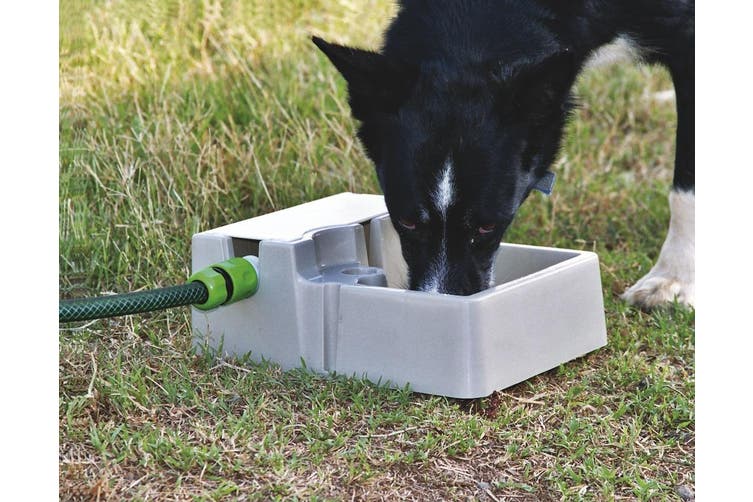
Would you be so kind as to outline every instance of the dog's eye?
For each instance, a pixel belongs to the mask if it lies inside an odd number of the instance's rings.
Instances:
[[[415,222],[411,220],[403,218],[399,218],[398,221],[399,225],[403,228],[407,230],[415,230],[416,226]]]
[[[486,225],[483,225],[478,228],[478,233],[483,235],[484,234],[488,234],[494,231],[496,226],[495,224],[490,224]]]

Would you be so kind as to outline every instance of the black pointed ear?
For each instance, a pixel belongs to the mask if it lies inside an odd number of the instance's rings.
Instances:
[[[329,43],[318,37],[312,37],[312,41],[329,59],[348,83],[349,100],[354,117],[361,120],[375,113],[394,113],[410,94],[416,79],[417,71],[407,64],[391,60],[379,53]]]
[[[559,50],[535,57],[520,58],[512,62],[500,61],[493,61],[488,64],[487,68],[489,73],[489,77],[496,83],[500,85],[506,85],[517,81],[536,77],[548,73],[556,73],[566,69],[573,64],[574,58],[572,50],[566,47]]]
[[[561,107],[566,108],[570,106],[570,89],[578,71],[576,60],[572,51],[568,48],[564,48],[537,59],[523,59],[510,64],[502,62],[493,62],[488,66],[489,78],[497,88],[498,100],[498,108],[505,113],[522,113],[533,119],[538,118],[546,119],[548,114],[556,112]]]

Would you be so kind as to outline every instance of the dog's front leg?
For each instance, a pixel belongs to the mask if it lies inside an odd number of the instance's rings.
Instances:
[[[673,186],[669,199],[671,214],[669,230],[656,264],[647,274],[625,292],[622,297],[631,303],[643,308],[652,308],[676,301],[687,306],[694,306],[695,296],[695,226],[694,207],[695,203],[694,166],[694,66],[691,59],[685,59],[686,65],[669,65],[676,91],[678,121],[677,132],[675,167]]]
[[[694,231],[695,220],[694,215],[694,191],[681,191],[673,189],[669,197],[671,216],[669,230],[656,264],[646,275],[624,293],[622,297],[631,303],[643,308],[651,308],[670,303],[676,299],[678,303],[694,307],[695,284],[694,263],[695,238]]]

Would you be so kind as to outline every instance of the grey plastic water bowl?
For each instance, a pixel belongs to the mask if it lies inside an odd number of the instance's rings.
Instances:
[[[408,385],[414,391],[460,398],[478,398],[520,382],[607,344],[598,256],[590,252],[502,243],[495,265],[495,286],[471,296],[438,295],[393,287],[405,283],[405,268],[397,235],[391,224],[382,196],[344,193],[193,235],[192,243],[193,271],[234,256],[258,255],[261,273],[259,291],[251,298],[207,312],[193,309],[192,320],[195,344],[201,350],[206,344],[231,356],[245,355],[278,363],[284,370],[301,366],[302,359],[310,370],[363,377],[397,387]]]

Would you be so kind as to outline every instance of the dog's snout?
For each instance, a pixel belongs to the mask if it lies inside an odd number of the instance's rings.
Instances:
[[[446,294],[462,296],[466,296],[474,294],[480,291],[483,288],[459,287],[454,288],[450,286],[450,288],[445,288],[444,292],[441,290],[438,292]]]
[[[416,290],[430,293],[445,294],[463,296],[468,296],[482,291],[485,287],[480,285],[475,287],[471,285],[466,285],[463,284],[459,285],[441,285],[434,287],[421,287],[415,288]]]
[[[489,287],[490,285],[489,281],[484,279],[489,275],[480,273],[475,270],[467,270],[453,269],[448,273],[441,276],[430,276],[414,285],[410,289],[431,293],[465,296],[471,295],[479,292]]]

